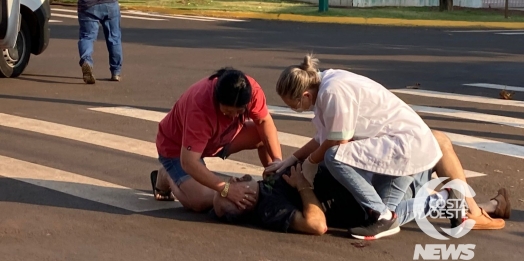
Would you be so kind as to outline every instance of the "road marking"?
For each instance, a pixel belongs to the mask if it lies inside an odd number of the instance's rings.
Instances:
[[[469,86],[484,88],[495,89],[513,91],[524,92],[524,87],[519,87],[503,85],[496,84],[482,83],[472,83],[468,84],[464,84],[462,85]]]
[[[518,158],[524,158],[524,147],[512,144],[469,136],[465,135],[451,133],[447,132],[443,132],[449,137],[453,144],[474,149],[498,154]],[[296,113],[291,110],[287,108],[282,107],[278,110],[283,112],[287,115],[292,113],[295,113],[295,117],[308,118],[312,118],[314,114],[310,113]]]
[[[520,146],[501,142],[480,138],[459,134],[444,132],[450,139],[453,144],[460,146],[488,152],[503,155],[517,158],[524,159],[524,146]]]
[[[162,120],[165,115],[165,113],[140,109],[131,107],[100,107],[96,108],[88,108],[90,110],[134,118],[156,122]],[[279,140],[281,144],[297,148],[308,142],[311,138],[306,137],[292,134],[279,132]],[[283,113],[287,115],[292,113],[287,112],[286,108],[275,106],[267,106],[272,114],[276,114]],[[485,176],[486,174],[476,172],[468,170],[464,170],[467,178]],[[295,118],[298,113],[294,112],[293,111]],[[303,114],[306,115],[310,114],[310,111]]]
[[[143,13],[143,15],[147,15],[153,17],[158,17],[174,19],[185,20],[203,21],[206,22],[213,22],[214,20],[198,18],[194,18],[185,16],[175,16],[159,15],[147,14]],[[133,12],[129,11],[124,13],[133,14],[138,14],[138,12]]]
[[[153,18],[147,17],[131,16],[125,15],[121,15],[122,18],[137,19],[141,20],[160,21],[168,21],[165,19]],[[52,16],[62,17],[69,18],[78,18],[78,16],[76,14],[75,16],[71,15],[60,14],[54,13],[52,12]],[[77,13],[77,11],[76,10],[60,9],[52,9],[52,11],[58,11],[73,13]]]
[[[72,13],[77,13],[77,11],[72,9],[66,9],[56,8],[52,8],[52,13],[55,11],[67,12]]]
[[[19,129],[24,131],[28,131],[86,143],[134,154],[140,155],[157,159],[158,155],[155,143],[140,140],[111,134],[107,133],[90,130],[49,122],[0,113],[0,126],[2,126]],[[264,167],[253,165],[228,159],[224,160],[217,158],[206,158],[205,161],[211,171],[214,171],[225,175],[239,177],[248,174],[261,177]]]
[[[63,21],[59,20],[49,20],[49,23],[60,23]]]
[[[519,128],[524,128],[524,119],[521,119],[509,117],[494,115],[464,111],[451,109],[431,107],[414,105],[410,105],[416,112],[447,116],[471,120],[503,125]]]
[[[468,170],[463,170],[464,172],[465,177],[467,178],[471,178],[478,177],[487,176],[487,174],[476,172]]]
[[[130,117],[145,120],[156,122],[160,122],[164,117],[166,113],[129,107],[101,107],[97,108],[89,108],[89,110]],[[278,132],[278,137],[281,144],[287,146],[297,148],[301,147],[312,139],[304,136],[297,135],[283,132]]]
[[[64,193],[100,203],[135,212],[140,212],[181,207],[178,201],[169,203],[156,201],[151,193],[147,193],[119,185],[73,173],[36,164],[12,158],[6,157],[0,155],[0,176],[2,176]]]
[[[522,101],[508,100],[489,98],[477,96],[473,96],[458,94],[447,93],[432,91],[421,90],[409,89],[395,89],[390,91],[394,93],[399,93],[427,97],[455,100],[467,102],[471,102],[489,104],[511,106],[520,107],[524,107],[524,102]]]
[[[58,17],[69,18],[77,19],[78,18],[77,16],[62,14],[58,14],[54,13],[50,16],[54,17]]]
[[[467,33],[476,33],[493,32],[524,32],[524,30],[458,30],[456,31],[447,31],[445,32],[450,32]]]
[[[495,34],[502,35],[524,35],[524,32],[517,32],[513,33],[497,33]]]
[[[464,172],[465,177],[469,179],[470,178],[480,177],[487,176],[487,174],[481,173],[476,172],[468,170],[463,170]],[[438,174],[437,176],[436,172],[433,172],[431,176],[433,179],[438,178]]]
[[[301,113],[298,113],[290,109],[285,107],[268,105],[267,107],[271,114],[279,115],[284,116],[299,118],[306,118],[313,119],[314,115],[314,113],[310,111],[305,111]]]
[[[141,20],[158,21],[168,21],[165,19],[155,18],[143,17],[135,16],[121,15],[122,18],[136,19]]]
[[[147,13],[139,11],[130,10],[128,11],[122,11],[123,13],[132,14],[142,15],[147,16],[165,18],[172,18],[176,19],[181,18],[186,18],[191,20],[208,21],[225,21],[240,22],[244,22],[245,20],[226,18],[206,17],[202,16],[182,15],[164,15],[153,13]]]

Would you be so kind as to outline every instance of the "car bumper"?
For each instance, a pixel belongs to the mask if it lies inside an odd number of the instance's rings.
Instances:
[[[49,21],[51,16],[50,0],[45,0],[43,4],[34,12],[36,19],[38,28],[40,28],[40,32],[36,36],[40,38],[35,42],[39,43],[35,45],[34,44],[32,52],[33,54],[38,55],[44,52],[47,48],[49,43],[50,35]]]

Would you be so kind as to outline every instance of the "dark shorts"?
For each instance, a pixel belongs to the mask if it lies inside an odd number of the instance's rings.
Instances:
[[[182,183],[191,178],[191,177],[182,167],[180,158],[169,158],[159,155],[158,160],[166,170],[170,177],[174,182],[179,187]],[[228,151],[229,146],[227,145],[220,151],[214,156],[224,159],[224,160],[229,156]],[[205,165],[205,161],[202,159],[199,160]]]

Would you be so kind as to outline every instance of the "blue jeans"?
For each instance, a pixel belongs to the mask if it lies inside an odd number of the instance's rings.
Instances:
[[[412,219],[409,213],[412,213],[413,204],[404,199],[411,198],[412,196],[406,197],[407,192],[411,196],[412,183],[418,186],[419,182],[415,182],[415,179],[419,180],[430,176],[433,170],[428,170],[421,173],[410,176],[393,176],[376,173],[356,168],[335,159],[338,146],[334,146],[326,151],[324,159],[324,163],[333,177],[347,189],[360,204],[367,214],[369,210],[373,210],[382,214],[386,213],[388,209],[396,212],[400,223],[406,220]],[[411,206],[411,212],[409,211]]]
[[[415,219],[415,214],[420,214],[422,213],[427,214],[430,209],[430,206],[435,205],[435,202],[440,199],[436,194],[426,197],[426,199],[417,201],[415,199],[420,189],[423,185],[431,180],[431,175],[433,171],[432,170],[421,173],[412,176],[414,180],[411,185],[411,189],[407,192],[404,198],[398,205],[395,211],[398,217],[399,225],[401,226]]]
[[[79,64],[81,65],[85,62],[92,66],[94,63],[92,58],[93,48],[93,42],[97,39],[99,27],[99,21],[102,26],[109,55],[109,60],[110,70],[112,74],[116,75],[120,74],[123,60],[120,23],[120,8],[117,1],[112,3],[104,3],[95,5],[83,10],[78,10],[79,32],[79,37],[78,46],[80,58]]]

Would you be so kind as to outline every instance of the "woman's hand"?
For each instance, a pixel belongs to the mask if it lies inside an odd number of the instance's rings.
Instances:
[[[302,174],[309,183],[312,184],[314,183],[314,179],[318,171],[318,163],[313,163],[311,160],[311,156],[309,156],[304,162],[302,166],[303,170]]]
[[[252,207],[256,202],[255,195],[256,197],[256,191],[243,182],[234,182],[230,184],[229,189],[226,198],[236,204],[239,209],[245,209],[248,207]]]
[[[270,163],[268,167],[265,168],[264,173],[266,175],[269,173],[279,172],[295,164],[298,160],[294,155],[291,155],[291,156],[287,158],[283,161],[278,161]]]
[[[282,178],[292,187],[297,189],[307,187],[311,187],[311,185],[307,180],[302,173],[301,165],[297,163],[296,168],[291,166],[291,172],[289,176],[287,175],[282,175]]]

